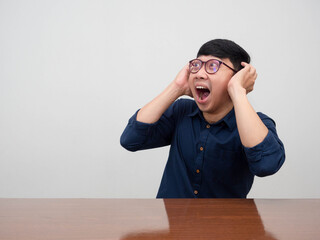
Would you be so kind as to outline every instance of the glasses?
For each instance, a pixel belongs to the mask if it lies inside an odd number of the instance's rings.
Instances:
[[[189,62],[189,69],[191,73],[196,73],[201,69],[203,64],[204,64],[205,68],[205,71],[209,74],[213,74],[217,72],[222,64],[224,65],[236,73],[237,71],[223,62],[219,60],[215,59],[211,59],[205,62],[199,59],[194,59],[190,61]]]

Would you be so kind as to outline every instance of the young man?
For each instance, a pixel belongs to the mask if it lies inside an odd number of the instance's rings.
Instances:
[[[171,145],[169,156],[157,196],[159,198],[245,198],[250,190],[255,176],[265,176],[273,174],[279,170],[285,159],[284,147],[277,135],[274,120],[261,113],[256,113],[248,101],[247,94],[252,90],[257,76],[255,68],[250,65],[250,57],[247,52],[231,40],[217,39],[205,43],[200,49],[197,55],[197,59],[191,60],[179,73],[174,80],[163,92],[133,115],[121,137],[121,145],[128,150],[133,151]],[[190,95],[195,99],[177,99],[184,95]]]

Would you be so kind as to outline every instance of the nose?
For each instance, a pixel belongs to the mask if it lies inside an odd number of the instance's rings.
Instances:
[[[205,68],[204,64],[203,64],[200,69],[196,74],[195,72],[196,78],[203,79],[207,79],[208,76],[205,70]]]

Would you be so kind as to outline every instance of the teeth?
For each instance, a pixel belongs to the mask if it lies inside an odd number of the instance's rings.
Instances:
[[[196,86],[196,89],[208,89],[206,87],[200,86]]]

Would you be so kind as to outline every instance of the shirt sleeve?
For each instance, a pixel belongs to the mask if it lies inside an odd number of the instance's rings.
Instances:
[[[255,146],[251,148],[243,147],[249,164],[250,171],[254,174],[261,177],[271,175],[275,173],[280,169],[283,164],[285,160],[285,151],[284,146],[282,142],[279,138],[276,131],[275,122],[270,118],[262,113],[258,113],[259,116],[268,129],[268,134],[262,142]]]
[[[128,123],[124,131],[121,136],[120,140],[120,144],[126,149],[130,151],[135,151],[153,148],[165,146],[169,145],[171,142],[172,136],[174,132],[175,126],[176,110],[179,100],[178,100],[170,106],[161,117],[157,122],[150,124],[141,122],[136,120],[138,111],[130,118]]]

